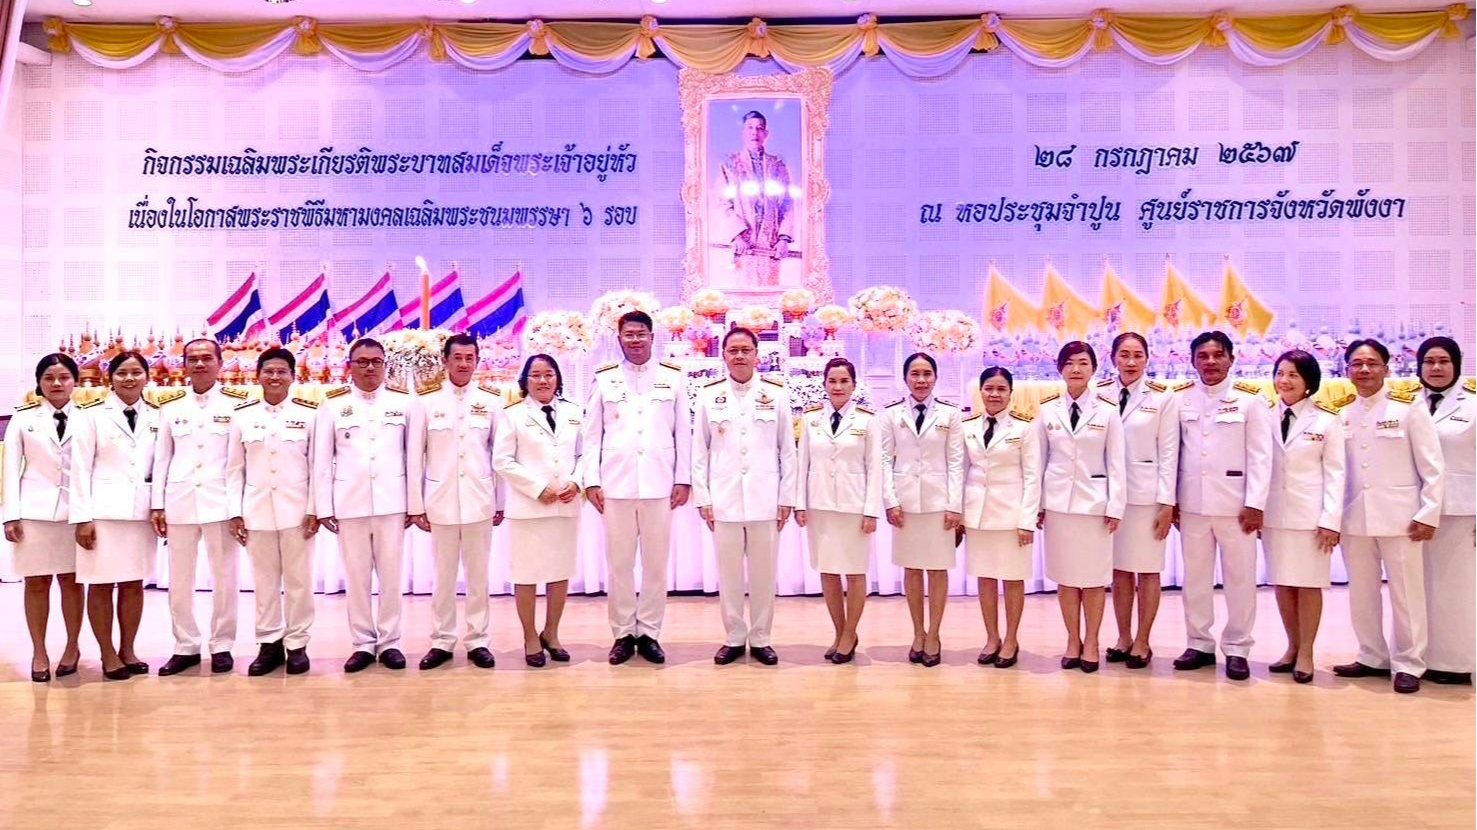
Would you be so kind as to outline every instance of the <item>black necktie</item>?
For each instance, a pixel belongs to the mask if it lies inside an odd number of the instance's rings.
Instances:
[[[1119,399],[1119,408],[1120,414],[1126,411],[1126,407],[1129,401],[1130,395],[1129,390],[1125,387],[1120,390]]]
[[[830,421],[831,431],[834,436],[837,433],[841,419],[841,413],[837,412],[833,412]]]
[[[556,431],[556,424],[554,414],[554,406],[545,404],[541,408],[545,415],[549,428],[551,432]]]
[[[1079,422],[1080,412],[1079,406],[1076,402],[1072,402],[1070,409],[1070,425],[1072,430],[1075,431]]]
[[[58,411],[52,414],[56,422],[56,431],[58,440],[64,439],[67,417],[65,412]]]
[[[921,432],[925,416],[926,406],[925,404],[918,404],[914,407],[917,413],[915,420],[915,431],[921,435]]]
[[[984,443],[986,447],[988,447],[992,439],[997,423],[997,419],[993,416],[989,416],[987,419],[987,428],[984,434]]]
[[[1429,407],[1430,413],[1434,416],[1441,402],[1445,397],[1443,393],[1435,393],[1429,395]]]
[[[1285,443],[1289,434],[1291,426],[1294,420],[1294,412],[1289,406],[1285,411],[1281,421],[1281,431],[1282,439]]]
[[[134,408],[130,407],[124,408],[124,415],[131,433],[136,430],[136,418],[137,414]]]

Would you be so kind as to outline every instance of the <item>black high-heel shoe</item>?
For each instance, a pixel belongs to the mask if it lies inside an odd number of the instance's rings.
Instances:
[[[556,662],[569,662],[571,658],[569,652],[562,648],[551,646],[542,634],[539,638],[541,646],[548,652],[549,658]]]
[[[66,677],[77,673],[78,667],[78,663],[74,663],[69,665],[58,664],[56,671],[56,677],[59,678]]]
[[[1304,672],[1295,670],[1292,672],[1293,680],[1299,684],[1309,684],[1313,682],[1314,678],[1314,672]]]
[[[1269,664],[1268,671],[1275,674],[1284,674],[1293,673],[1295,669],[1295,661],[1288,661]]]
[[[856,651],[859,646],[859,637],[854,642],[853,646],[850,651],[843,653],[838,650],[836,654],[832,657],[832,662],[839,665],[852,662],[854,658]]]
[[[48,683],[51,679],[51,673],[49,668],[38,671],[33,670],[30,675],[32,682],[39,683]]]
[[[1085,652],[1084,657],[1079,659],[1079,667],[1082,672],[1090,674],[1098,671],[1100,662],[1096,659],[1090,661],[1085,658]],[[1095,650],[1094,659],[1098,655]]]
[[[1062,670],[1069,670],[1080,669],[1081,665],[1081,661],[1080,657],[1071,657],[1063,656],[1060,661],[1060,666]]]
[[[134,676],[127,665],[124,664],[113,670],[103,670],[103,676],[107,679],[113,681],[129,679]]]
[[[140,675],[148,675],[150,667],[147,662],[140,661],[124,664],[131,674]]]
[[[998,669],[1007,669],[1013,667],[1017,662],[1019,655],[1019,647],[1017,647],[1016,652],[1009,657],[998,656],[993,666]]]
[[[908,653],[908,659],[911,664],[920,664],[923,662],[924,652],[920,650],[914,650],[910,649]],[[827,659],[830,659],[836,652],[832,650],[828,652]]]
[[[993,651],[987,652],[982,649],[977,658],[977,664],[984,666],[995,664],[997,662],[1000,651],[1000,647],[999,646]]]
[[[1136,656],[1130,653],[1125,663],[1126,668],[1133,670],[1138,670],[1146,668],[1150,665],[1153,657],[1153,652],[1150,648],[1143,657]]]
[[[524,655],[526,666],[533,668],[543,668],[546,664],[545,653],[541,651],[533,654],[525,653]]]

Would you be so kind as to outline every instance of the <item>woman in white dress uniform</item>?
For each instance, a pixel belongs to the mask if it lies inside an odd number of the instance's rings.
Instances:
[[[893,526],[892,563],[904,569],[904,588],[913,628],[913,639],[909,651],[909,662],[933,667],[941,661],[940,628],[949,593],[948,570],[956,563],[956,530],[960,525],[964,449],[957,407],[932,397],[937,378],[936,361],[925,353],[915,353],[906,359],[902,370],[910,395],[886,408],[883,415],[884,461],[884,503],[888,522]],[[928,623],[925,627],[924,606],[925,571],[927,575]]]
[[[1330,585],[1330,556],[1338,542],[1342,518],[1345,481],[1344,429],[1336,407],[1311,400],[1321,386],[1321,371],[1316,358],[1304,350],[1284,352],[1274,364],[1274,384],[1278,396],[1271,475],[1262,533],[1269,582],[1274,585],[1279,612],[1289,643],[1282,658],[1268,667],[1272,673],[1291,673],[1298,684],[1313,681],[1314,640],[1322,617],[1322,590]]]
[[[1424,678],[1438,684],[1470,685],[1473,681],[1474,655],[1477,651],[1477,634],[1474,630],[1474,605],[1477,601],[1477,570],[1473,564],[1477,551],[1477,487],[1474,483],[1474,467],[1477,463],[1477,388],[1471,380],[1459,385],[1462,355],[1456,341],[1439,335],[1425,340],[1416,351],[1423,390],[1421,404],[1427,407],[1436,422],[1444,461],[1442,516],[1434,535],[1423,547],[1428,635]]]
[[[138,352],[122,352],[108,364],[110,395],[83,407],[86,417],[79,418],[72,448],[70,519],[77,543],[77,580],[87,585],[88,620],[99,645],[105,678],[117,680],[148,672],[149,668],[134,652],[143,608],[143,582],[150,576],[159,542],[149,519],[150,486],[159,408],[141,397],[148,380],[148,362]],[[114,586],[117,590],[118,647],[114,647],[112,637]]]
[[[857,627],[865,607],[871,537],[883,512],[883,424],[872,410],[857,405],[851,400],[855,387],[855,367],[843,357],[828,361],[823,377],[828,402],[807,408],[802,417],[798,451],[797,525],[806,529],[811,566],[820,573],[823,594],[836,634],[826,658],[837,664],[852,662],[858,642]],[[843,596],[842,576],[846,584]]]
[[[53,353],[43,358],[36,366],[37,393],[44,399],[17,408],[6,430],[3,466],[3,510],[5,539],[13,544],[13,572],[25,580],[24,601],[25,615],[33,646],[31,680],[44,683],[52,679],[45,639],[50,607],[50,586],[54,575],[57,579],[67,640],[55,673],[59,678],[75,673],[80,655],[78,640],[83,616],[83,593],[75,578],[76,559],[73,532],[68,522],[71,434],[78,412],[70,400],[79,374],[77,364],[67,355]]]
[[[1180,438],[1173,390],[1145,376],[1149,355],[1146,339],[1136,332],[1123,332],[1113,340],[1112,357],[1118,376],[1097,382],[1097,390],[1114,401],[1123,426],[1128,502],[1120,528],[1113,536],[1113,577],[1112,598],[1118,633],[1116,645],[1105,650],[1109,663],[1122,662],[1130,669],[1145,669],[1151,662],[1150,636],[1160,603],[1166,539],[1172,523],[1176,494]],[[1138,598],[1138,629],[1133,628],[1133,607]]]
[[[1111,582],[1113,565],[1112,537],[1125,512],[1127,496],[1123,431],[1114,400],[1099,398],[1089,386],[1098,364],[1093,349],[1083,341],[1071,341],[1061,348],[1056,364],[1066,384],[1066,395],[1053,395],[1043,400],[1036,421],[1043,454],[1041,513],[1045,537],[1046,577],[1058,585],[1058,599],[1068,636],[1061,667],[1091,673],[1098,670],[1098,639],[1107,585]]]
[[[1014,382],[1010,372],[998,366],[982,371],[979,384],[984,411],[966,418],[961,425],[966,454],[962,507],[969,575],[977,577],[979,600],[988,639],[976,662],[1006,669],[1016,664],[1019,652],[1018,631],[1024,604],[1024,583],[1032,574],[1033,545],[1040,500],[1041,455],[1038,435],[1030,417],[1008,411]],[[1006,630],[1002,640],[998,627],[998,582],[1004,582]]]
[[[523,629],[525,662],[532,667],[545,666],[545,653],[559,663],[571,659],[560,643],[558,628],[566,600],[568,584],[576,565],[578,522],[582,505],[577,481],[582,408],[562,398],[562,375],[555,358],[541,353],[527,359],[519,379],[521,399],[503,408],[494,441],[493,460],[495,471],[509,483],[505,514],[509,529],[510,575],[514,583],[517,612]],[[542,632],[534,625],[537,584],[546,583],[546,619]]]

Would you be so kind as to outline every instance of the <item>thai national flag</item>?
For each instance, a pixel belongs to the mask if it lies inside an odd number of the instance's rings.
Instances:
[[[520,270],[484,297],[467,308],[465,331],[476,337],[489,337],[500,333],[514,337],[520,336],[526,319],[525,306],[522,287],[523,278]]]
[[[309,342],[326,335],[333,321],[333,314],[327,289],[327,279],[325,274],[320,273],[299,295],[269,317],[268,324],[271,331],[276,334],[280,341],[286,344],[295,332]]]
[[[460,287],[459,272],[453,271],[431,286],[429,323],[432,329],[443,328],[457,330],[465,327],[466,311]],[[421,312],[421,298],[418,296],[400,309],[400,317],[401,325],[406,328],[420,328]]]
[[[216,340],[223,341],[242,336],[249,338],[260,336],[266,330],[256,276],[253,271],[245,281],[207,320],[207,325]]]
[[[401,328],[399,307],[396,301],[390,273],[385,273],[366,294],[335,317],[334,326],[340,329],[345,339],[351,341],[356,337],[368,337]]]

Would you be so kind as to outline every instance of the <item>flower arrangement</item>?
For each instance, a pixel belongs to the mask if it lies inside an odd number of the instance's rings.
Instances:
[[[681,337],[684,332],[693,327],[697,319],[697,314],[685,306],[670,306],[657,312],[655,316],[656,322],[665,328],[674,339]]]
[[[758,332],[765,331],[777,325],[779,321],[779,316],[771,307],[760,305],[749,305],[739,309],[730,319],[733,324]]]
[[[791,288],[782,293],[779,302],[781,311],[786,315],[796,318],[802,318],[815,309],[816,297],[813,292],[805,288]]]
[[[981,346],[982,331],[979,324],[963,312],[955,310],[921,312],[909,328],[909,333],[914,343],[919,349],[929,352],[959,354],[972,351]]]
[[[443,345],[452,332],[440,329],[425,330],[419,329],[404,329],[388,333],[377,338],[385,348],[386,382],[407,388],[413,388],[439,379],[443,371],[441,352]]]
[[[555,310],[540,312],[530,319],[523,336],[524,350],[530,353],[569,354],[589,351],[593,344],[593,334],[590,326],[584,315],[574,311]]]
[[[867,334],[893,332],[904,329],[918,313],[917,305],[904,290],[891,286],[875,286],[861,291],[850,298],[849,305],[854,312],[858,327]]]
[[[685,335],[694,355],[705,355],[713,337],[712,333],[708,328],[701,326],[694,326],[686,330]]]
[[[688,306],[698,314],[711,320],[724,315],[731,307],[731,302],[724,292],[711,288],[706,288],[693,293]]]
[[[846,307],[832,304],[823,306],[815,311],[815,319],[828,336],[833,336],[840,329],[855,322],[855,318],[852,312]]]
[[[617,333],[621,316],[632,311],[640,311],[650,315],[656,315],[661,307],[658,299],[652,293],[630,290],[613,290],[602,295],[592,304],[588,318],[600,332]]]

